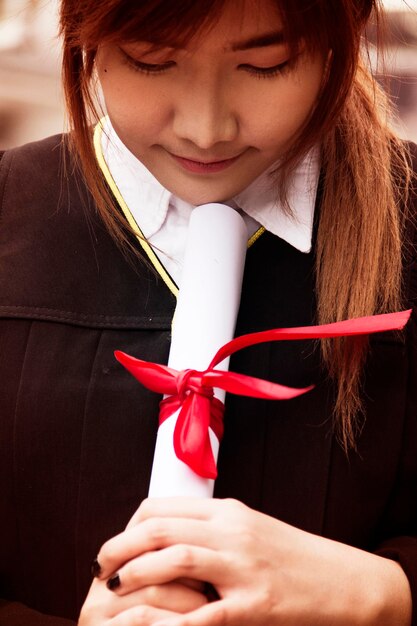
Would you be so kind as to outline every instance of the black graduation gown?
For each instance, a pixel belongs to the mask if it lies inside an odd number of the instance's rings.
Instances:
[[[97,217],[93,202],[66,154],[64,171],[61,137],[55,137],[6,152],[0,164],[0,593],[0,623],[9,626],[48,624],[56,626],[75,619],[90,585],[90,564],[103,541],[121,531],[147,493],[156,434],[159,396],[140,386],[113,358],[115,348],[146,360],[167,362],[175,299],[160,278],[143,263],[128,263]],[[374,336],[365,376],[366,421],[358,442],[358,451],[345,455],[332,434],[331,423],[334,389],[321,368],[314,342],[270,343],[245,350],[232,358],[231,369],[293,386],[316,385],[311,393],[286,403],[227,397],[225,434],[220,453],[216,497],[235,497],[250,506],[303,529],[399,560],[407,573],[417,606],[417,319],[414,313],[405,333]],[[314,322],[314,253],[302,254],[279,238],[265,232],[248,252],[236,335],[282,326],[308,325]],[[408,254],[404,278],[407,306],[416,306],[417,270],[414,258]],[[411,220],[407,236],[416,241]],[[416,607],[412,625],[417,625]]]

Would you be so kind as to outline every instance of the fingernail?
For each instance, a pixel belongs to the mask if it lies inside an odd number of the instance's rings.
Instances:
[[[118,574],[115,575],[115,576],[109,579],[108,580],[106,584],[108,589],[112,591],[116,589],[120,586],[121,583],[120,578]]]
[[[92,563],[91,566],[91,573],[93,577],[98,577],[101,575],[102,571],[101,565],[100,564],[97,558],[95,558]]]

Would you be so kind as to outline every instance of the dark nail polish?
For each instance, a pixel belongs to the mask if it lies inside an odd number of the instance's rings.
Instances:
[[[116,575],[108,580],[106,584],[109,590],[113,591],[119,587],[121,583],[120,578],[118,574],[116,574]]]
[[[91,566],[91,572],[92,576],[97,577],[98,577],[101,575],[102,569],[100,564],[97,559],[98,558],[95,558],[92,563]]]

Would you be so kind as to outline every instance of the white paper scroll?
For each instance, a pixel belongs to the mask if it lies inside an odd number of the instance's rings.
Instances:
[[[168,365],[177,370],[189,369],[205,370],[219,348],[233,338],[240,299],[248,233],[243,218],[231,207],[220,204],[207,204],[195,208],[190,219],[181,283],[172,331],[172,339]],[[201,478],[175,456],[173,444],[173,434],[178,412],[169,418],[159,427],[152,470],[149,497],[187,496],[196,497],[213,497],[214,480]],[[210,429],[210,436],[215,460],[218,454],[219,442]],[[215,396],[224,402],[225,391],[214,389]],[[217,367],[221,369],[228,369],[228,358]]]

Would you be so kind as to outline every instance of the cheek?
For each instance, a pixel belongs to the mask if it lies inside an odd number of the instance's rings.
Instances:
[[[124,81],[120,79],[114,84],[106,78],[102,83],[103,93],[108,113],[116,130],[123,140],[128,139],[127,143],[140,140],[146,141],[147,137],[155,136],[163,127],[167,109],[160,97],[148,89],[145,94],[138,80],[135,85],[130,81]]]
[[[262,86],[255,92],[256,96],[247,112],[248,128],[253,138],[257,137],[264,147],[273,147],[277,141],[282,144],[292,137],[306,121],[311,113],[317,100],[320,91],[322,72],[320,67],[316,67],[310,72],[306,68],[301,72],[278,81],[273,89]]]
[[[163,95],[159,89],[153,87],[152,81],[134,72],[123,64],[105,49],[97,55],[96,67],[107,111],[117,132],[122,138],[137,141],[138,137],[155,134],[163,123],[163,119],[166,115],[166,103]]]

